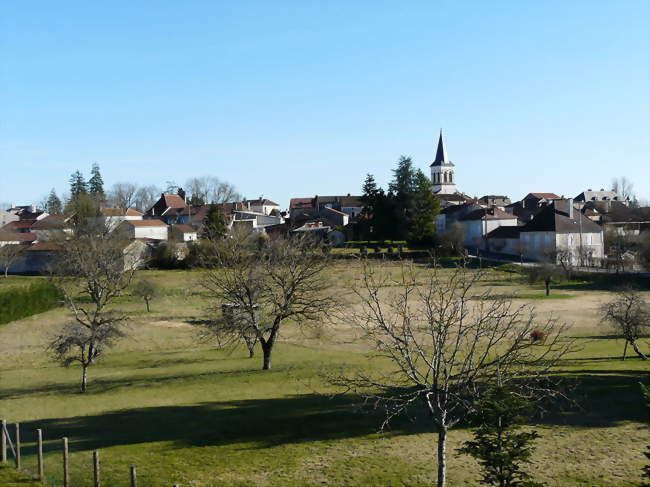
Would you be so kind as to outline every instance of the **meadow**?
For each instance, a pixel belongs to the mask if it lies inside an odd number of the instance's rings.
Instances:
[[[270,371],[261,371],[261,354],[250,360],[244,347],[219,349],[214,342],[200,337],[199,326],[209,304],[199,288],[200,271],[140,271],[139,275],[159,285],[162,295],[153,301],[150,314],[141,300],[125,294],[114,306],[130,313],[129,336],[91,368],[88,393],[78,393],[79,368],[60,368],[44,351],[48,337],[69,318],[64,307],[0,325],[0,417],[21,424],[24,468],[35,472],[34,440],[36,427],[44,429],[46,475],[51,485],[61,485],[60,437],[70,437],[72,486],[92,486],[91,452],[100,449],[103,485],[128,486],[129,465],[138,465],[138,486],[283,486],[426,486],[435,480],[435,434],[424,419],[394,421],[388,431],[378,432],[382,414],[358,408],[362,399],[349,394],[338,394],[321,377],[329,368],[366,369],[386,367],[343,321],[316,329],[284,328]],[[537,479],[551,486],[640,486],[644,446],[650,442],[650,434],[638,382],[650,382],[650,365],[633,356],[622,362],[623,341],[615,337],[599,320],[598,306],[612,298],[612,281],[576,281],[559,284],[546,299],[541,286],[528,284],[519,274],[490,270],[484,284],[500,295],[534,305],[541,319],[551,313],[572,326],[569,332],[579,346],[557,372],[575,383],[574,397],[578,404],[551,411],[533,426],[540,434],[531,469]],[[450,433],[449,486],[477,485],[478,467],[473,458],[453,453],[472,432],[463,426]],[[347,288],[359,279],[359,267],[352,261],[336,263],[330,272],[333,284],[343,299],[351,299]],[[0,485],[32,486],[31,480],[8,468],[0,469]],[[0,289],[27,284],[38,278],[12,277]],[[650,340],[646,336],[639,345],[650,351]]]

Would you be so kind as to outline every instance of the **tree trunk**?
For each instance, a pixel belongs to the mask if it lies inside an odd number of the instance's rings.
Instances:
[[[272,343],[270,346],[269,342],[267,342],[262,344],[263,356],[263,370],[270,370],[271,368],[271,361]]]
[[[150,312],[150,307],[149,300],[147,299],[145,299],[146,304],[147,312]]]
[[[255,348],[251,347],[249,349],[249,358],[254,358],[254,349]]]
[[[626,338],[624,347],[623,362],[626,358],[627,354],[627,350],[629,342]]]
[[[86,365],[82,366],[82,377],[80,387],[81,392],[85,394],[87,387],[87,371],[88,367],[89,366]]]
[[[4,277],[7,278],[8,278],[8,268],[10,267],[7,267],[9,266],[5,267],[4,273]]]
[[[439,427],[438,432],[438,472],[437,487],[446,487],[446,445],[447,427]]]
[[[546,296],[549,296],[550,292],[550,282],[549,280],[545,280],[545,290]]]
[[[634,350],[641,359],[646,360],[647,360],[647,357],[641,352],[636,343],[636,341],[632,341],[631,344]]]

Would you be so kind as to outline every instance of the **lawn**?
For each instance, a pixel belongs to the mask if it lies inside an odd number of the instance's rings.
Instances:
[[[115,305],[133,316],[129,339],[122,342],[90,371],[89,392],[78,394],[79,369],[57,367],[42,350],[49,335],[68,318],[65,309],[58,309],[0,326],[0,415],[11,423],[20,422],[24,446],[23,464],[27,470],[35,471],[34,430],[42,427],[46,443],[46,474],[51,483],[61,484],[60,437],[70,437],[72,486],[92,486],[91,451],[100,450],[103,485],[128,486],[129,465],[138,465],[138,486],[289,486],[419,486],[430,485],[435,477],[435,436],[424,419],[394,421],[389,431],[378,433],[381,414],[358,410],[360,398],[349,395],[335,395],[322,379],[323,372],[334,367],[375,368],[387,365],[367,355],[365,346],[350,339],[355,335],[343,322],[321,331],[302,332],[290,325],[283,333],[271,371],[260,371],[261,358],[248,359],[244,349],[218,350],[214,344],[200,339],[196,322],[203,318],[208,304],[198,285],[202,274],[195,271],[145,271],[140,274],[160,285],[163,295],[152,303],[152,313],[146,313],[144,303],[127,295]],[[612,295],[601,287],[572,285],[556,291],[560,299],[541,299],[542,288],[495,270],[486,282],[496,292],[535,305],[541,317],[551,313],[573,325],[571,333],[582,347],[557,371],[576,383],[575,396],[581,406],[552,412],[534,425],[543,437],[539,441],[532,468],[536,478],[550,486],[638,486],[644,459],[642,452],[650,437],[638,386],[640,380],[650,381],[650,366],[637,359],[620,360],[624,344],[598,323],[598,306]],[[471,458],[452,453],[471,433],[462,427],[450,433],[449,486],[476,485],[477,465]],[[359,268],[350,263],[338,263],[330,275],[336,286],[346,287],[359,281]],[[22,484],[11,470],[0,469],[0,485],[32,485],[25,477]],[[650,350],[650,339],[640,345]]]

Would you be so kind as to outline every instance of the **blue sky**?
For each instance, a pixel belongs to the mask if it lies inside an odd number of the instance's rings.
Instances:
[[[399,155],[408,154],[427,173],[441,126],[446,134],[449,156],[455,163],[459,189],[471,195],[507,194],[516,199],[531,191],[550,191],[569,196],[588,188],[609,187],[612,177],[627,176],[641,198],[650,198],[650,1],[582,1],[275,2],[195,2],[2,2],[0,16],[0,201],[27,203],[40,200],[52,187],[65,192],[69,175],[78,168],[88,174],[92,161],[99,162],[107,185],[120,181],[162,185],[170,179],[182,184],[189,176],[213,175],[234,183],[247,198],[263,195],[286,206],[291,196],[358,193],[365,174],[371,172],[384,185]]]

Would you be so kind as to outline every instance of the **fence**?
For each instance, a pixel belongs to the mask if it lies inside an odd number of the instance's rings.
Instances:
[[[36,462],[36,472],[24,468],[21,456],[23,446],[21,442],[21,432],[19,423],[15,423],[13,427],[14,434],[12,439],[6,420],[1,418],[0,423],[0,461],[2,465],[7,465],[9,458],[7,454],[11,454],[16,470],[31,476],[46,485],[60,485],[46,478],[46,468],[44,459],[43,432],[40,428],[35,430]],[[68,437],[60,438],[61,451],[62,487],[72,487],[70,480],[70,461],[71,457]],[[92,466],[88,475],[92,482],[93,487],[101,487],[100,450],[92,450]],[[129,469],[128,476],[131,487],[138,487],[137,467],[133,464]],[[180,484],[173,484],[173,487],[180,487]],[[112,481],[110,485],[115,485]]]

